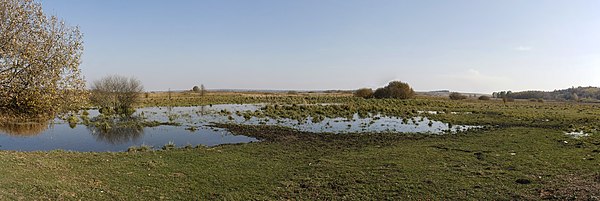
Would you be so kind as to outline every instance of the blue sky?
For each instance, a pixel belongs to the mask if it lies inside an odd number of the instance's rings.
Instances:
[[[154,0],[40,0],[47,14],[57,15],[69,24],[79,26],[84,34],[85,49],[81,67],[87,80],[92,81],[106,75],[115,74],[138,77],[148,90],[189,89],[195,85],[205,84],[208,89],[288,89],[292,90],[335,89],[353,89],[361,87],[381,87],[391,80],[407,81],[418,91],[445,89],[468,92],[489,92],[501,90],[549,90],[574,86],[600,86],[600,1],[516,0],[483,1],[473,0],[436,1],[430,0],[393,1],[383,0],[299,0],[295,1],[269,0],[178,0],[174,1]]]

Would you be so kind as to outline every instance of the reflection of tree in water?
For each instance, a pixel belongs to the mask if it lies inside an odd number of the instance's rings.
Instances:
[[[206,107],[207,106],[203,105],[199,107],[201,108],[200,109],[199,113],[200,115],[204,115],[207,114]]]
[[[142,119],[138,117],[112,117],[100,116],[92,119],[92,121],[87,126],[91,133],[98,141],[102,141],[107,142],[113,144],[122,144],[137,140],[144,135],[144,127]]]
[[[34,120],[36,121],[22,122],[9,122],[11,121],[4,122],[0,122],[0,132],[13,136],[34,136],[39,134],[43,132],[48,129],[49,121],[47,120]]]

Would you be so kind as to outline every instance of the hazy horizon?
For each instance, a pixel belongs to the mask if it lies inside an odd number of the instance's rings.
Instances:
[[[280,1],[270,0],[248,1],[205,1],[187,0],[175,1],[142,0],[121,1],[113,0],[95,1],[35,0],[41,2],[46,13],[56,15],[71,25],[79,25],[84,35],[84,51],[81,68],[88,82],[110,74],[138,77],[148,91],[158,91],[190,89],[195,85],[203,84],[209,89],[308,90],[375,88],[383,86],[393,79],[408,82],[416,91],[447,90],[465,92],[489,93],[504,90],[541,90],[548,91],[580,86],[600,86],[600,11],[600,1],[545,1],[541,0],[475,1],[462,0],[454,1]]]

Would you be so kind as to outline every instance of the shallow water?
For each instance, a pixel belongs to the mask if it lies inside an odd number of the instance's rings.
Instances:
[[[250,117],[250,119],[246,119],[242,116],[236,114],[236,112],[253,111],[258,110],[264,105],[256,105],[246,104],[244,105],[220,105],[197,107],[175,107],[171,108],[161,107],[153,107],[140,109],[138,113],[143,113],[148,120],[154,120],[164,122],[170,121],[169,116],[175,117],[172,121],[188,127],[202,127],[212,123],[231,123],[249,125],[276,125],[295,128],[301,131],[316,132],[343,133],[366,132],[388,132],[442,134],[444,133],[462,131],[473,128],[478,128],[478,126],[455,125],[451,126],[443,122],[431,120],[425,117],[415,117],[404,120],[402,118],[373,115],[370,117],[362,118],[356,113],[351,119],[343,118],[327,118],[318,122],[313,122],[310,117],[304,121],[299,121],[285,118],[279,119]]]
[[[574,138],[578,138],[591,136],[587,133],[582,132],[584,131],[580,131],[578,132],[575,131],[571,132],[566,132],[565,134]]]
[[[186,130],[182,127],[168,126],[161,126],[149,128],[145,128],[140,132],[131,132],[119,135],[112,135],[104,133],[94,133],[84,126],[78,126],[74,128],[70,128],[68,124],[57,124],[51,126],[46,130],[34,136],[0,135],[0,149],[5,150],[34,151],[45,151],[58,149],[76,151],[125,151],[131,146],[148,145],[158,149],[170,142],[174,143],[178,146],[183,146],[190,145],[194,146],[199,145],[212,146],[221,144],[236,143],[244,143],[256,141],[256,139],[245,136],[235,136],[222,129],[201,129],[193,132]]]
[[[178,124],[179,126],[137,127],[127,128],[115,128],[108,131],[100,130],[80,124],[70,125],[63,120],[57,119],[49,123],[36,124],[32,123],[22,123],[15,125],[6,124],[0,127],[0,149],[5,150],[34,151],[45,151],[58,149],[76,151],[124,151],[133,146],[147,145],[158,149],[171,142],[180,147],[188,145],[194,146],[198,145],[213,146],[222,144],[254,142],[259,140],[254,138],[241,135],[234,135],[226,130],[210,127],[214,123],[231,123],[249,125],[277,125],[295,128],[301,131],[340,133],[363,132],[385,132],[441,134],[475,128],[475,126],[450,126],[442,122],[430,120],[424,117],[417,117],[404,120],[400,118],[376,115],[366,118],[361,118],[355,114],[351,119],[341,118],[327,118],[319,122],[313,122],[310,117],[304,121],[252,117],[248,119],[236,114],[236,112],[253,111],[258,110],[265,105],[257,104],[227,104],[221,105],[190,107],[150,107],[138,109],[134,115],[141,117],[147,121],[169,122]],[[97,110],[89,110],[88,118],[93,118],[99,114]]]

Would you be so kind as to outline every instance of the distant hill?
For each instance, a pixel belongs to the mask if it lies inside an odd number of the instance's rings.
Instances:
[[[540,99],[562,101],[568,100],[579,101],[586,101],[595,102],[600,100],[600,88],[591,86],[585,87],[576,87],[565,89],[550,91],[529,91],[513,92],[509,91],[495,92],[493,94],[494,97],[503,97],[503,96],[516,99]]]

